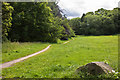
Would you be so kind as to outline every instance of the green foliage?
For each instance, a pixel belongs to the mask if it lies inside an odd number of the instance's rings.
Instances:
[[[73,29],[73,31],[74,29],[76,34],[85,35],[105,35],[118,34],[120,32],[119,29],[120,23],[119,25],[120,21],[119,19],[120,17],[119,18],[120,13],[119,15],[118,10],[120,8],[115,8],[112,10],[106,10],[102,8],[100,10],[99,8],[96,12],[95,10],[95,13],[91,12],[89,12],[85,14],[82,14],[84,15],[80,18],[75,18],[70,20],[70,24]]]
[[[28,41],[32,42],[34,41],[51,42],[56,42],[60,39],[64,37],[68,38],[72,36],[75,36],[74,32],[69,26],[68,22],[66,23],[62,23],[68,20],[62,20],[63,18],[60,12],[61,12],[58,5],[54,2],[50,3],[44,2],[28,2],[30,3],[22,2],[13,2],[11,3],[3,3],[3,36],[4,38],[4,35],[8,37],[3,40],[8,39],[11,41],[28,42]],[[12,14],[13,7],[14,9],[13,13]],[[12,19],[12,24],[11,22]]]
[[[64,28],[63,34],[61,39],[64,40],[68,40],[68,38],[73,37],[75,36],[74,32],[70,26],[68,20],[65,18],[66,19],[62,20],[62,24],[61,24]]]
[[[120,34],[120,8],[115,8],[111,11],[111,15],[110,13],[111,17],[110,15],[111,18],[114,22],[116,32],[119,34]]]
[[[80,20],[82,19],[78,18],[74,18],[70,20],[69,23],[72,28],[75,32],[77,34],[81,34],[80,31]]]
[[[12,6],[9,5],[11,4],[4,2],[2,4],[2,35],[3,41],[4,41],[8,40],[5,38],[8,36],[8,32],[12,24],[11,22],[12,20],[12,11],[14,10]]]
[[[23,2],[19,3],[13,2],[15,3],[11,3],[11,4],[14,8],[15,9],[13,13],[13,25],[10,32],[9,33],[9,39],[11,39],[13,41],[38,41],[49,42],[53,42],[54,40],[53,41],[54,37],[56,41],[56,38],[59,38],[55,36],[57,35],[52,36],[55,32],[50,31],[53,29],[55,29],[55,26],[52,24],[54,24],[53,20],[54,20],[53,16],[50,11],[52,10],[47,6],[46,7],[47,3],[42,3],[38,2],[34,3],[35,2],[25,3]]]
[[[53,2],[52,3],[48,3],[48,5],[51,9],[53,11],[51,11],[54,17],[54,20],[55,24],[54,24],[57,28],[58,31],[57,34],[58,35],[60,39],[67,39],[73,36],[75,36],[74,32],[70,26],[67,19],[61,16],[63,15],[61,13],[63,12],[59,9],[59,5],[58,7],[57,3]]]
[[[49,2],[48,5],[51,9],[52,11],[53,16],[56,17],[62,18],[62,16],[61,12],[62,12],[59,7],[57,3],[53,2]]]

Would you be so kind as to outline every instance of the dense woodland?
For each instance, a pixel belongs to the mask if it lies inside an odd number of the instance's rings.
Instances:
[[[3,41],[9,40],[10,41],[15,42],[13,41],[26,42],[40,41],[43,42],[56,42],[59,40],[67,40],[67,39],[75,36],[76,35],[110,35],[119,34],[120,32],[120,14],[119,10],[120,8],[115,8],[112,10],[108,10],[101,8],[94,12],[89,12],[85,14],[80,18],[81,17],[70,19],[72,20],[68,20],[65,15],[61,15],[64,14],[62,10],[60,10],[60,9],[57,2],[53,2],[49,3],[45,2],[28,2],[30,3],[22,2],[15,2],[9,3],[3,2],[2,9],[2,35]]]
[[[108,35],[119,34],[120,32],[120,8],[115,8],[112,10],[108,10],[101,8],[94,12],[89,12],[85,14],[83,14],[81,18],[75,18],[70,20],[69,23],[72,28],[75,32],[76,34],[81,35]]]

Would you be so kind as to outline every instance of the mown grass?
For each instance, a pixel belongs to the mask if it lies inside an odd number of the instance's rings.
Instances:
[[[50,44],[48,43],[32,42],[34,43],[26,42],[22,43],[18,42],[4,42],[2,45],[2,63],[14,60],[15,59],[17,59],[21,57],[26,56],[30,54],[34,53],[41,50],[45,48]]]
[[[43,78],[77,78],[81,76],[75,74],[75,70],[79,67],[88,63],[93,62],[100,61],[106,62],[116,71],[118,71],[118,37],[116,36],[77,36],[77,37],[70,41],[69,43],[65,44],[52,44],[51,48],[45,52],[38,55],[30,58],[22,62],[18,63],[15,64],[15,65],[8,68],[3,69],[2,76],[6,78]]]

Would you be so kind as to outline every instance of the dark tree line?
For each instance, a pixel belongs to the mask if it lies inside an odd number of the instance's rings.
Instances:
[[[120,32],[120,8],[115,8],[112,10],[108,10],[101,8],[94,12],[89,12],[85,14],[82,14],[84,15],[80,18],[76,18],[72,19],[69,21],[70,25],[75,32],[76,34],[81,35],[106,35],[119,34]]]
[[[85,14],[80,18],[74,18],[70,20],[68,20],[65,16],[61,14],[62,12],[57,4],[58,3],[53,2],[49,3],[45,2],[22,2],[13,2],[9,3],[3,2],[2,9],[2,35],[3,41],[8,40],[12,41],[29,42],[37,41],[48,42],[56,42],[60,39],[63,40],[67,40],[67,39],[75,36],[75,34],[80,35],[106,35],[119,34],[120,32],[120,8],[115,8],[112,10],[106,10],[102,8],[94,12],[89,12]]]
[[[34,41],[51,42],[57,42],[58,39],[67,39],[75,35],[73,31],[69,25],[67,19],[63,18],[60,12],[59,8],[57,4],[53,2],[54,3],[40,2],[28,2],[30,3],[22,2],[14,2],[10,3],[3,3],[2,9],[4,14],[2,15],[8,15],[10,16],[2,17],[3,21],[2,23],[3,25],[3,37],[7,37],[10,41],[19,41],[23,42],[28,41]],[[8,18],[9,22],[7,24],[6,21]],[[9,14],[7,13],[8,11],[9,13]],[[9,8],[11,9],[8,9]],[[9,23],[11,24],[8,24]],[[5,35],[6,34],[8,35]]]

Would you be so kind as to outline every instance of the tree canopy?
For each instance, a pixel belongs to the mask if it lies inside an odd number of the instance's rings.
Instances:
[[[56,42],[60,39],[63,40],[67,40],[67,39],[75,36],[75,34],[78,35],[109,35],[116,34],[120,33],[120,14],[119,10],[120,8],[115,8],[112,10],[108,10],[101,8],[94,12],[89,12],[85,14],[83,14],[81,18],[79,17],[69,20],[65,17],[67,16],[61,15],[64,14],[63,12],[57,4],[58,3],[53,2],[47,3],[49,2],[27,2],[29,3],[23,2],[11,2],[9,3],[3,2],[2,9],[2,28],[3,28],[2,32],[3,42],[6,38],[7,39],[11,41],[30,42],[36,41],[49,42]]]
[[[51,42],[57,42],[58,39],[65,39],[64,36],[67,39],[74,35],[74,33],[70,26],[69,25],[67,21],[68,20],[64,18],[64,20],[58,5],[54,2],[50,3],[44,2],[28,2],[30,3],[22,2],[14,2],[10,3],[3,3],[3,35],[9,39],[11,41],[19,41],[23,42],[30,41],[34,41]],[[9,16],[6,16],[7,15]],[[6,21],[8,22],[5,22]]]
[[[85,35],[109,35],[116,34],[120,33],[120,31],[117,30],[120,30],[120,18],[119,20],[120,16],[120,13],[118,12],[120,8],[115,8],[112,10],[108,10],[101,8],[94,12],[89,12],[85,14],[82,14],[84,15],[80,18],[75,18],[70,20],[70,25],[75,32],[76,34]]]

